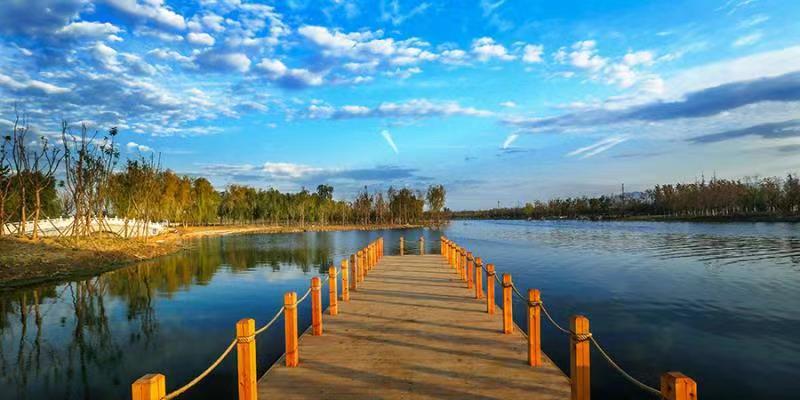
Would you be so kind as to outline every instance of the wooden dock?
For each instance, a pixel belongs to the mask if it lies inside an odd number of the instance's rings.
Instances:
[[[350,301],[338,301],[338,316],[324,315],[322,336],[303,335],[299,341],[299,366],[286,367],[284,358],[279,359],[258,382],[258,397],[266,399],[443,399],[566,399],[570,397],[570,380],[544,355],[542,366],[533,368],[527,362],[527,341],[519,329],[512,334],[503,334],[502,312],[487,314],[485,300],[474,299],[474,293],[441,255],[384,256],[355,291],[350,291]]]
[[[309,289],[300,297],[294,292],[284,293],[284,305],[265,326],[255,329],[255,319],[245,317],[236,323],[236,336],[214,362],[189,382],[166,393],[166,376],[159,373],[146,374],[131,384],[131,400],[172,400],[184,394],[211,373],[235,348],[237,360],[238,400],[276,399],[554,399],[591,400],[590,350],[593,345],[603,358],[628,381],[650,395],[667,400],[697,400],[697,383],[681,372],[666,372],[660,376],[660,389],[650,386],[625,372],[602,347],[589,330],[589,319],[582,315],[572,315],[568,329],[560,325],[549,314],[538,289],[529,289],[526,297],[515,285],[510,274],[504,273],[501,281],[493,266],[444,236],[440,240],[440,255],[425,255],[424,237],[419,239],[418,255],[404,255],[404,240],[400,237],[399,256],[385,257],[383,238],[378,238],[340,263],[340,269],[331,264],[326,278],[329,302],[327,317],[322,318],[322,276],[312,276]],[[282,315],[284,319],[285,353],[261,379],[257,379],[256,336],[270,328]],[[570,352],[570,378],[566,377],[541,350],[541,315],[557,330],[568,336]],[[298,340],[297,306],[310,296],[313,324]],[[528,336],[513,323],[512,308],[514,295],[526,303]],[[496,293],[502,300],[502,309],[495,304]],[[495,280],[500,284],[500,293],[495,286]]]

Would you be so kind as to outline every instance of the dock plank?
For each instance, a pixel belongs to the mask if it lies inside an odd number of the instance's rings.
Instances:
[[[569,379],[545,356],[543,367],[532,368],[527,365],[526,340],[518,330],[512,335],[503,335],[501,313],[486,314],[484,301],[470,297],[471,292],[439,255],[419,256],[386,256],[347,302],[339,302],[339,316],[323,315],[323,336],[302,335],[299,342],[300,364],[295,368],[286,368],[281,358],[258,382],[259,398],[298,399],[565,399],[570,397]]]

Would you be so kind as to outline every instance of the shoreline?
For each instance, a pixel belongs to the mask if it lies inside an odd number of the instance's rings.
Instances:
[[[123,267],[136,262],[152,259],[175,253],[188,248],[187,242],[196,238],[246,234],[272,234],[358,230],[369,231],[374,230],[420,228],[427,225],[421,224],[412,225],[383,224],[379,225],[324,225],[292,226],[270,225],[241,225],[201,226],[181,228],[172,228],[169,232],[143,240],[135,239],[123,239],[110,235],[97,235],[87,238],[82,238],[76,243],[63,239],[55,239],[47,238],[36,241],[11,237],[0,237],[0,292],[55,281],[86,278]]]
[[[624,217],[620,216],[580,217],[565,217],[563,218],[553,217],[530,219],[526,218],[478,217],[463,217],[455,216],[451,217],[450,221],[481,220],[519,220],[523,221],[527,220],[534,221],[578,221],[601,222],[685,222],[708,223],[726,223],[749,222],[756,223],[760,222],[767,223],[796,223],[800,222],[800,216],[776,216],[754,215],[726,216],[693,216],[695,217],[681,216],[649,215],[634,215]]]

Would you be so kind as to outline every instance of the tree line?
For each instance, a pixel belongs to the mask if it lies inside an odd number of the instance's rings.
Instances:
[[[160,156],[154,156],[122,159],[117,141],[119,132],[116,127],[104,132],[89,129],[85,124],[75,128],[63,121],[58,141],[42,136],[34,138],[26,116],[17,114],[9,135],[3,136],[0,146],[0,227],[9,222],[16,222],[16,232],[4,232],[37,239],[41,230],[40,221],[47,218],[66,217],[71,219],[70,227],[60,234],[70,237],[87,236],[104,227],[110,217],[123,218],[127,228],[128,221],[163,221],[183,225],[238,224],[324,225],[329,224],[408,224],[426,221],[442,221],[446,192],[442,185],[430,185],[426,191],[390,187],[387,191],[370,191],[365,186],[352,201],[334,199],[334,187],[321,183],[314,192],[304,188],[295,193],[281,192],[273,188],[264,189],[244,185],[232,184],[218,191],[207,178],[181,175],[162,167]]]
[[[660,216],[680,218],[721,218],[754,217],[788,218],[800,216],[800,177],[788,173],[785,178],[777,177],[750,177],[743,179],[701,179],[695,182],[657,185],[642,192],[594,197],[572,197],[530,202],[521,207],[499,208],[471,211],[461,211],[451,214],[455,218],[532,219],[565,218],[618,218],[636,216]]]

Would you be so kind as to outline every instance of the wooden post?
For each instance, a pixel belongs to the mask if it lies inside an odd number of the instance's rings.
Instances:
[[[369,250],[367,245],[363,250],[363,259],[364,273],[366,277],[370,271],[369,254]]]
[[[474,260],[472,252],[468,252],[467,255],[466,273],[467,287],[468,289],[472,289],[474,286],[474,281],[473,277],[474,271]]]
[[[346,302],[350,300],[349,286],[349,268],[347,259],[343,259],[341,262],[341,269],[342,291],[342,300]]]
[[[581,315],[576,315],[571,317],[570,328],[575,335],[570,338],[570,364],[571,400],[590,400],[590,345],[588,337],[590,332],[589,327],[589,320],[585,317]]]
[[[404,255],[404,237],[401,236],[400,240],[399,241],[400,244],[399,255],[402,256]]]
[[[311,298],[312,320],[312,335],[319,336],[323,334],[322,317],[321,287],[321,280],[318,276],[311,279]]]
[[[285,362],[287,367],[295,367],[299,364],[298,341],[297,314],[297,303],[296,305],[297,296],[295,292],[287,292],[284,296],[285,335]]]
[[[337,274],[336,269],[332,264],[329,268],[329,310],[329,315],[333,316],[338,315],[338,305],[337,282]]]
[[[528,294],[529,305],[528,306],[528,361],[530,366],[537,367],[542,365],[541,356],[541,341],[540,306],[541,302],[540,291],[537,289],[529,289]]]
[[[466,254],[465,249],[461,248],[459,248],[458,260],[459,272],[460,276],[462,280],[466,280],[466,275],[465,271],[466,265]]]
[[[365,248],[365,261],[366,271],[369,272],[372,270],[371,249],[371,245],[367,245]]]
[[[669,372],[661,375],[661,396],[667,400],[697,400],[697,386],[695,381],[680,372]]]
[[[166,396],[165,387],[165,376],[161,374],[146,374],[135,381],[131,386],[131,396],[132,400],[159,400]]]
[[[463,249],[461,258],[462,272],[462,278],[465,282],[466,281],[468,280],[467,273],[467,253],[466,249]]]
[[[363,282],[364,278],[364,274],[363,259],[362,261],[363,256],[362,252],[360,249],[357,253],[357,261],[358,279],[358,283]]]
[[[355,291],[357,290],[358,282],[358,275],[356,259],[356,255],[353,253],[350,257],[350,264],[352,269],[351,273],[352,277],[350,280],[350,286],[351,290]]]
[[[474,277],[475,297],[477,299],[481,299],[483,295],[482,283],[483,279],[482,266],[483,265],[482,261],[483,260],[479,257],[475,259]]]
[[[512,279],[510,274],[505,273],[503,276],[503,331],[505,334],[509,334],[513,333],[514,326],[513,322],[512,301]]]
[[[493,264],[487,264],[487,299],[486,297],[487,313],[490,314],[495,314],[495,269]]]
[[[425,240],[423,236],[420,236],[419,241],[419,255],[424,255],[425,253]]]
[[[453,257],[454,249],[454,245],[452,242],[448,242],[448,263],[452,269],[454,266],[454,261]]]
[[[257,379],[256,358],[255,325],[255,320],[251,318],[246,318],[238,321],[236,325],[237,347],[238,385],[239,400],[257,400]]]

